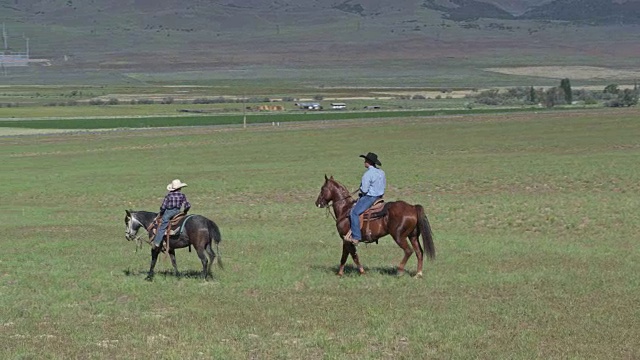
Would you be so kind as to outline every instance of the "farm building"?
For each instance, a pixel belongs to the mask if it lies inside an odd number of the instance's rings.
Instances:
[[[7,52],[5,53],[0,53],[0,66],[7,67],[28,66],[29,62],[28,54],[24,53],[11,53]]]
[[[15,52],[10,49],[8,43],[8,37],[4,23],[2,25],[2,31],[3,47],[0,51],[0,67],[3,68],[8,67],[29,66],[29,43],[27,38],[26,43],[27,52]]]
[[[323,108],[322,107],[319,103],[313,102],[309,103],[305,102],[301,103],[298,103],[294,104],[300,108],[300,109],[313,110],[320,110]]]
[[[346,109],[346,104],[344,103],[331,103],[332,110],[333,109],[339,110]]]

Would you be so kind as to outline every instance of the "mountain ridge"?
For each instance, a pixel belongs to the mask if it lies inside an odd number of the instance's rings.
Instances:
[[[576,1],[565,0],[397,0],[391,3],[386,0],[277,0],[273,1],[243,0],[206,1],[202,0],[108,0],[0,0],[0,22],[7,23],[10,50],[20,51],[25,38],[29,37],[32,57],[50,59],[53,67],[84,68],[114,71],[149,70],[176,71],[209,68],[258,66],[300,67],[321,65],[328,68],[379,66],[397,63],[415,67],[431,63],[441,67],[453,61],[460,64],[483,63],[491,67],[506,64],[527,64],[574,59],[584,65],[608,62],[610,57],[616,57],[620,63],[629,63],[626,58],[636,56],[634,29],[620,29],[620,18],[614,20],[615,27],[585,25],[585,21],[539,20],[531,10],[518,15],[504,9],[535,9],[543,16],[550,11],[560,15],[557,6],[575,7]],[[581,4],[599,4],[610,1],[615,12],[632,5],[629,1],[613,4],[611,0],[582,0]],[[588,12],[573,11],[579,18]]]
[[[181,16],[196,16],[200,13],[221,15],[250,10],[268,17],[275,14],[299,14],[318,12],[329,13],[337,11],[362,16],[376,16],[401,13],[410,14],[420,7],[424,7],[441,12],[444,18],[460,21],[472,20],[476,18],[557,20],[570,21],[583,21],[591,19],[605,22],[609,19],[618,17],[630,23],[640,23],[640,1],[636,0],[398,0],[391,3],[381,0],[278,0],[274,1],[252,0],[234,0],[214,1],[192,0],[188,1],[168,0],[112,0],[108,1],[90,0],[1,0],[0,8],[12,12],[9,17],[16,16],[24,20],[32,20],[52,21],[56,16],[63,20],[70,16],[87,15],[86,21],[90,21],[106,16],[112,11],[115,15],[123,10],[130,11],[129,16],[148,14],[153,17],[174,15]]]

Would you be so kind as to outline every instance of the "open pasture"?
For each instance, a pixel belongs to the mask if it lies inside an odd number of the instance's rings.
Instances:
[[[639,109],[600,110],[296,123],[248,128],[181,128],[0,138],[3,234],[0,238],[0,358],[239,358],[353,359],[550,358],[639,358],[639,318],[640,253],[637,247],[640,137]],[[394,270],[403,254],[389,237],[358,250],[368,274],[360,277],[352,266],[342,279],[335,276],[341,248],[332,217],[313,206],[325,173],[355,190],[363,170],[360,154],[372,151],[379,155],[388,178],[387,200],[401,199],[424,205],[435,235],[436,261],[425,263],[425,278],[397,277]],[[201,266],[194,252],[176,251],[181,277],[173,276],[168,259],[159,260],[154,283],[144,281],[149,261],[148,247],[138,251],[124,237],[124,209],[157,211],[166,186],[175,177],[189,184],[185,191],[193,206],[191,211],[212,218],[222,229],[221,251],[225,269],[213,268],[214,281],[204,282],[196,277]],[[415,272],[415,256],[406,265],[410,273]]]

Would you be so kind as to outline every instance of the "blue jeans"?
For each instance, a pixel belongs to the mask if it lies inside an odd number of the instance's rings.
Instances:
[[[180,213],[180,208],[175,208],[173,209],[166,209],[163,214],[162,221],[157,230],[156,237],[155,235],[154,243],[159,246],[162,242],[166,231],[169,225],[171,218]]]
[[[365,196],[360,197],[356,203],[351,210],[350,215],[351,226],[352,238],[359,241],[362,240],[360,225],[359,216],[372,206],[376,200],[377,200],[381,197],[364,195]]]

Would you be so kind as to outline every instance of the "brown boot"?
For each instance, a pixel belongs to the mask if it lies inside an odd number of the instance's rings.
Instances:
[[[351,235],[351,232],[344,237],[344,241],[350,243],[351,243],[357,246],[359,244],[359,240],[354,239]]]

